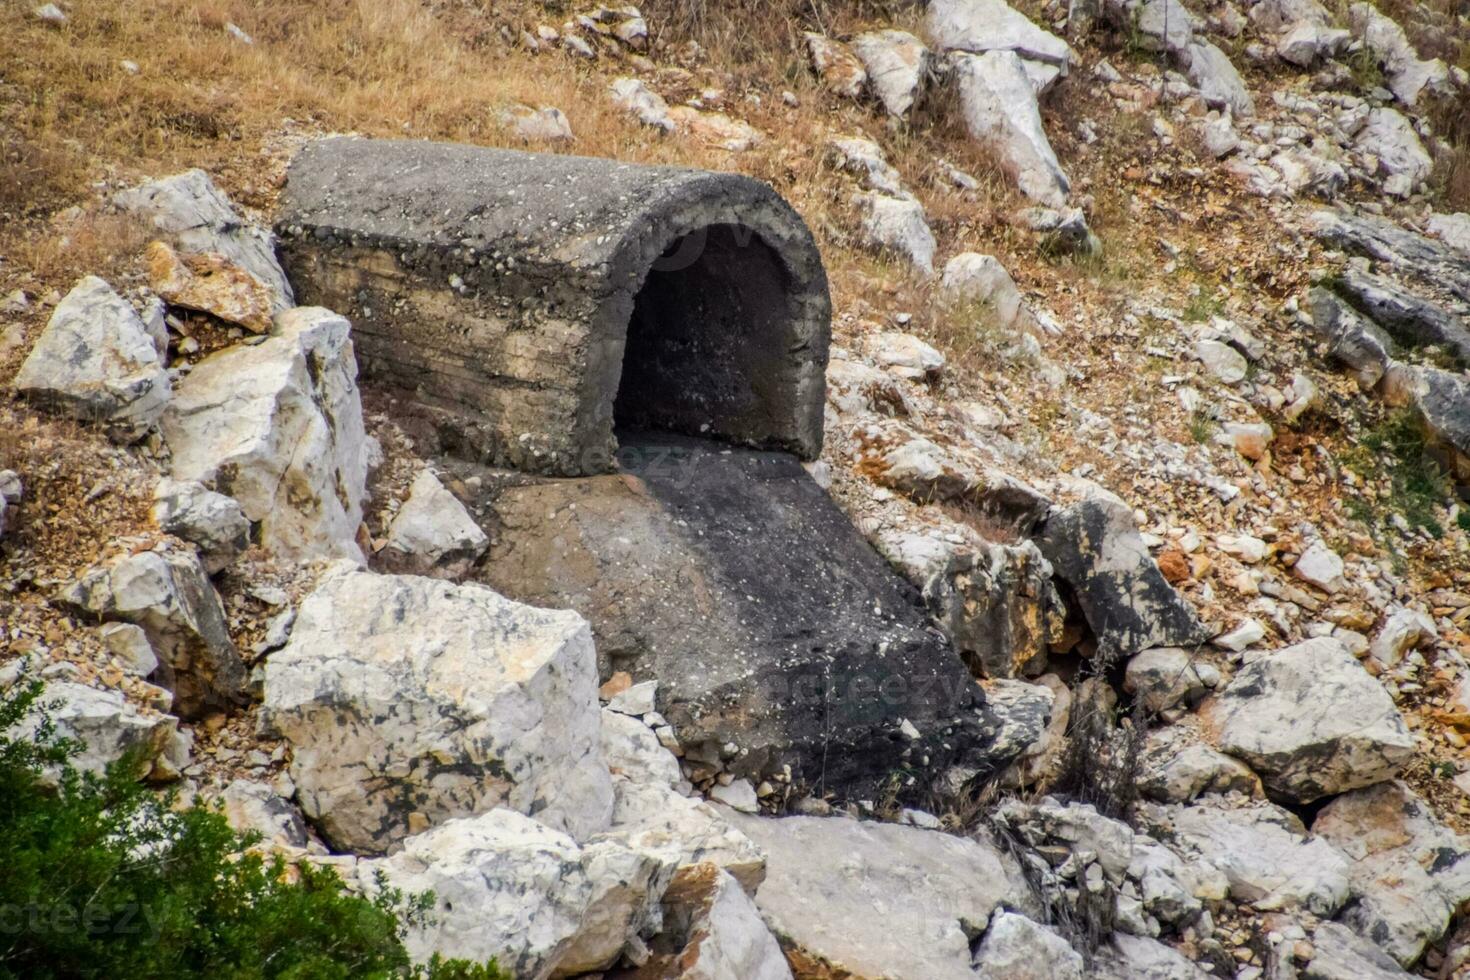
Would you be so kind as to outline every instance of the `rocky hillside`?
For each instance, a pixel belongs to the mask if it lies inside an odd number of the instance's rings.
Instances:
[[[1450,978],[1470,975],[1470,509],[1470,8],[1453,3],[1155,0],[732,3],[668,0],[638,8],[471,0],[98,1],[0,8],[0,547],[0,685],[37,675],[93,770],[137,747],[150,761],[149,781],[215,804],[290,860],[334,866],[355,889],[434,890],[438,917],[409,939],[415,956],[495,957],[518,977],[720,978]],[[729,665],[724,649],[691,667],[618,647],[607,617],[544,600],[610,581],[619,625],[644,619],[615,571],[563,561],[561,527],[598,519],[467,453],[359,363],[350,310],[300,305],[273,232],[289,162],[310,141],[339,133],[466,143],[746,173],[779,191],[812,229],[834,305],[822,455],[804,467],[877,554],[872,620],[902,623],[914,639],[892,663],[961,662],[967,719],[930,744],[893,700],[887,778],[858,794],[825,783],[847,766],[811,711],[794,752],[823,761],[815,775],[750,742],[695,737],[669,692]],[[703,619],[747,627],[759,599],[730,588]],[[688,555],[672,551],[660,601],[689,601]],[[625,464],[616,489],[641,508],[659,481]],[[506,548],[529,523],[551,540],[528,566]],[[688,505],[717,506],[721,483],[709,481]],[[750,553],[774,564],[783,550],[765,538]]]

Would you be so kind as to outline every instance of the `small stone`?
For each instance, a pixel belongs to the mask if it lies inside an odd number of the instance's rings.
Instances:
[[[158,660],[144,630],[137,625],[126,623],[107,623],[98,630],[104,645],[128,671],[139,677],[146,677],[158,668]]]
[[[1248,372],[1248,364],[1245,358],[1231,346],[1222,342],[1213,340],[1200,340],[1195,343],[1193,351],[1209,372],[1226,385],[1235,385],[1244,380]]]
[[[1331,594],[1341,591],[1345,586],[1343,561],[1330,547],[1320,540],[1316,540],[1306,550],[1292,568],[1293,574],[1298,578]]]
[[[724,804],[739,812],[748,813],[759,813],[759,802],[756,792],[749,781],[744,779],[737,779],[726,785],[716,785],[709,792],[711,799]]]
[[[656,709],[657,681],[647,681],[633,684],[615,694],[609,699],[607,707],[611,710],[624,714],[640,718]]]
[[[49,24],[58,25],[64,24],[68,19],[65,13],[52,2],[36,8],[33,12],[35,17]]]
[[[545,106],[538,109],[522,104],[517,104],[504,109],[499,116],[501,124],[522,140],[529,143],[567,143],[575,141],[575,136],[566,115],[557,107]]]

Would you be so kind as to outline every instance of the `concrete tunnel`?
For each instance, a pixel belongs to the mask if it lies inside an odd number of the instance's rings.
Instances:
[[[301,303],[327,306],[351,318],[358,360],[366,376],[431,408],[458,444],[486,463],[551,475],[586,475],[612,469],[616,428],[665,430],[814,458],[819,453],[831,308],[825,271],[809,229],[772,188],[740,175],[426,142],[331,138],[308,144],[291,163],[277,228],[282,257]]]
[[[400,391],[435,419],[452,473],[487,476],[475,504],[496,533],[475,579],[520,602],[579,611],[592,625],[601,677],[626,668],[637,680],[658,679],[658,706],[690,753],[753,780],[875,798],[899,771],[990,773],[1005,761],[1004,720],[991,712],[961,659],[935,632],[912,586],[895,574],[799,463],[820,453],[831,312],[826,274],[808,227],[776,191],[744,176],[432,143],[335,138],[307,145],[289,168],[277,229],[282,257],[300,303],[325,305],[350,317],[359,365],[375,388]],[[626,466],[614,466],[619,430],[631,439]]]

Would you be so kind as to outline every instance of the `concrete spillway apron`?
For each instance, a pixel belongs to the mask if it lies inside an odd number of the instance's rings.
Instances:
[[[941,773],[990,771],[1003,762],[1001,727],[958,657],[929,625],[910,587],[892,573],[797,462],[820,452],[831,303],[820,257],[804,222],[771,188],[742,176],[438,144],[342,138],[310,144],[292,164],[276,233],[299,302],[330,307],[351,317],[359,360],[369,383],[407,394],[436,421],[442,441],[487,478],[484,502],[495,546],[481,576],[501,592],[524,601],[576,608],[594,624],[603,674],[616,668],[659,681],[659,706],[692,754],[758,780],[790,769],[795,786],[872,798],[888,786],[918,795]],[[616,431],[639,430],[618,459]]]

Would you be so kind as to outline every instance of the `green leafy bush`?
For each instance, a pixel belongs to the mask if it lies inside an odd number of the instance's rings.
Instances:
[[[402,941],[406,928],[423,921],[432,905],[432,895],[411,897],[386,887],[372,900],[347,893],[335,871],[301,864],[294,875],[281,859],[244,853],[259,837],[236,834],[218,812],[197,806],[180,807],[174,794],[157,794],[138,782],[139,758],[123,758],[99,778],[66,765],[75,750],[46,720],[31,739],[6,736],[37,704],[42,685],[32,682],[0,691],[0,979],[105,978],[109,980],[208,977],[212,980],[392,978],[423,980],[509,980],[495,965],[436,960],[428,965],[412,965]]]

